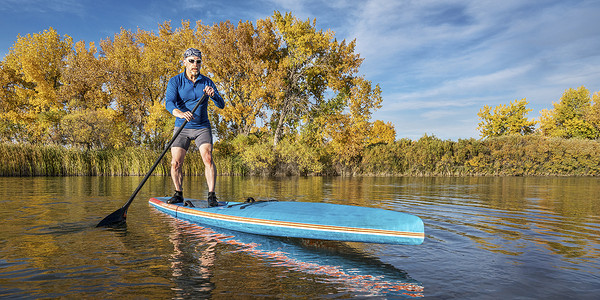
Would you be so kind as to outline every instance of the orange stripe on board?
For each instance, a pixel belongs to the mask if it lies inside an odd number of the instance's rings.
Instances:
[[[249,223],[253,224],[274,226],[281,227],[287,227],[310,230],[316,230],[342,232],[346,232],[358,234],[366,234],[390,236],[397,236],[413,238],[424,238],[424,233],[398,231],[378,229],[360,228],[340,226],[311,224],[293,222],[270,220],[243,217],[226,215],[196,210],[175,205],[176,209],[173,209],[173,205],[167,204],[157,199],[152,198],[151,201],[156,204],[170,210],[180,213],[184,213],[201,217],[206,218],[230,221],[240,223]]]

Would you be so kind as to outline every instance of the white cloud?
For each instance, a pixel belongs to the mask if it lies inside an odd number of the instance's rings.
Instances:
[[[0,3],[0,11],[15,12],[27,12],[32,14],[41,13],[50,13],[55,12],[63,13],[65,12],[74,14],[80,16],[84,15],[85,11],[84,3],[82,1],[72,0],[57,0],[53,1],[39,0],[30,0],[26,1],[20,0],[2,0]]]
[[[574,85],[599,84],[598,67],[600,63],[597,52],[600,47],[600,32],[597,20],[598,6],[591,2],[574,2],[566,4],[562,2],[482,1],[417,1],[413,2],[369,1],[365,6],[352,12],[352,16],[356,18],[349,35],[357,38],[357,50],[365,60],[361,70],[367,78],[383,86],[384,108],[398,116],[408,111],[430,110],[442,107],[469,107],[478,108],[486,104],[495,105],[523,98],[534,99],[532,104],[539,108],[543,101],[550,107],[551,99],[558,99],[563,90]],[[433,116],[441,114],[424,112],[421,116]]]

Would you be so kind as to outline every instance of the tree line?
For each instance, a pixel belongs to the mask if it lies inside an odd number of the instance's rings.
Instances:
[[[511,101],[508,105],[502,104],[493,108],[486,105],[478,113],[480,121],[478,129],[483,138],[495,137],[509,135],[525,135],[536,134],[547,137],[570,138],[577,138],[595,140],[600,138],[600,91],[593,94],[586,88],[582,86],[576,89],[568,88],[557,102],[553,102],[553,109],[543,109],[539,120],[531,120],[526,115],[533,110],[527,108],[528,101],[524,99]]]
[[[299,20],[289,13],[274,12],[273,16],[255,22],[241,21],[236,24],[227,21],[211,25],[182,21],[180,27],[174,29],[169,21],[159,24],[158,32],[124,30],[97,43],[74,42],[68,35],[61,36],[52,28],[40,33],[19,36],[8,54],[0,63],[0,175],[141,175],[171,137],[173,130],[173,117],[164,108],[164,95],[168,79],[182,71],[182,51],[191,46],[203,51],[202,73],[214,79],[227,104],[221,111],[209,106],[213,131],[219,137],[214,148],[219,173],[235,175],[337,175],[344,174],[361,175],[420,176],[443,175],[459,176],[482,175],[600,175],[600,93],[591,94],[585,87],[567,89],[551,110],[542,110],[540,120],[529,120],[526,98],[495,107],[485,106],[478,113],[481,138],[451,141],[425,135],[418,140],[397,139],[393,124],[371,119],[372,113],[382,106],[381,88],[357,73],[363,60],[355,51],[355,41],[337,41],[333,32],[316,29],[316,20]],[[192,150],[185,174],[198,175],[204,169],[192,163],[196,154]],[[165,174],[169,168],[166,164],[156,171]]]
[[[324,31],[316,28],[316,20],[300,20],[289,13],[276,12],[271,17],[253,22],[241,21],[236,24],[227,21],[207,26],[198,20],[193,28],[189,21],[182,21],[180,27],[174,29],[169,21],[160,24],[157,32],[139,29],[135,32],[125,29],[97,43],[74,42],[68,35],[62,36],[52,28],[40,33],[19,36],[0,65],[0,140],[4,142],[53,144],[86,149],[121,149],[127,147],[161,149],[172,136],[173,118],[164,108],[164,96],[168,79],[184,70],[181,63],[183,51],[191,46],[203,51],[202,73],[212,78],[227,103],[226,108],[210,112],[214,133],[221,141],[231,141],[238,136],[259,135],[269,139],[274,148],[284,139],[308,141],[312,146],[330,149],[339,161],[351,161],[365,147],[373,143],[394,141],[396,133],[392,124],[371,120],[372,113],[381,107],[381,88],[357,73],[363,60],[355,51],[355,41],[338,41],[331,30]]]

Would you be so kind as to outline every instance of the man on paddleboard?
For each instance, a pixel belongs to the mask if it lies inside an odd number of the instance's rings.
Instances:
[[[176,117],[174,133],[187,120],[188,122],[171,146],[172,159],[171,164],[171,175],[175,189],[175,194],[166,203],[179,203],[184,201],[182,182],[183,175],[182,168],[185,156],[190,145],[191,140],[195,140],[195,143],[199,150],[205,166],[205,175],[208,187],[208,206],[218,206],[217,198],[215,194],[215,187],[217,172],[212,155],[213,145],[211,127],[208,116],[207,109],[209,103],[208,99],[201,104],[194,114],[191,112],[205,92],[218,108],[224,108],[225,102],[219,94],[215,85],[211,79],[199,73],[202,56],[200,50],[193,48],[189,48],[184,52],[183,59],[185,71],[171,78],[168,83],[165,99],[165,108]]]

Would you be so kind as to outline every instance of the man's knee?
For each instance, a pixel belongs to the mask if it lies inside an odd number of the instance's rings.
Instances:
[[[172,160],[171,163],[171,168],[177,170],[181,169],[183,164],[183,162],[178,160]]]
[[[213,164],[212,153],[212,145],[208,144],[203,144],[200,148],[201,156],[205,165],[207,166],[211,166]]]
[[[187,151],[184,149],[175,147],[171,149],[172,158],[171,161],[171,168],[177,170],[181,169],[184,161],[185,157]]]
[[[213,154],[209,151],[203,155],[202,156],[203,161],[206,166],[211,166],[213,162],[212,155]]]

